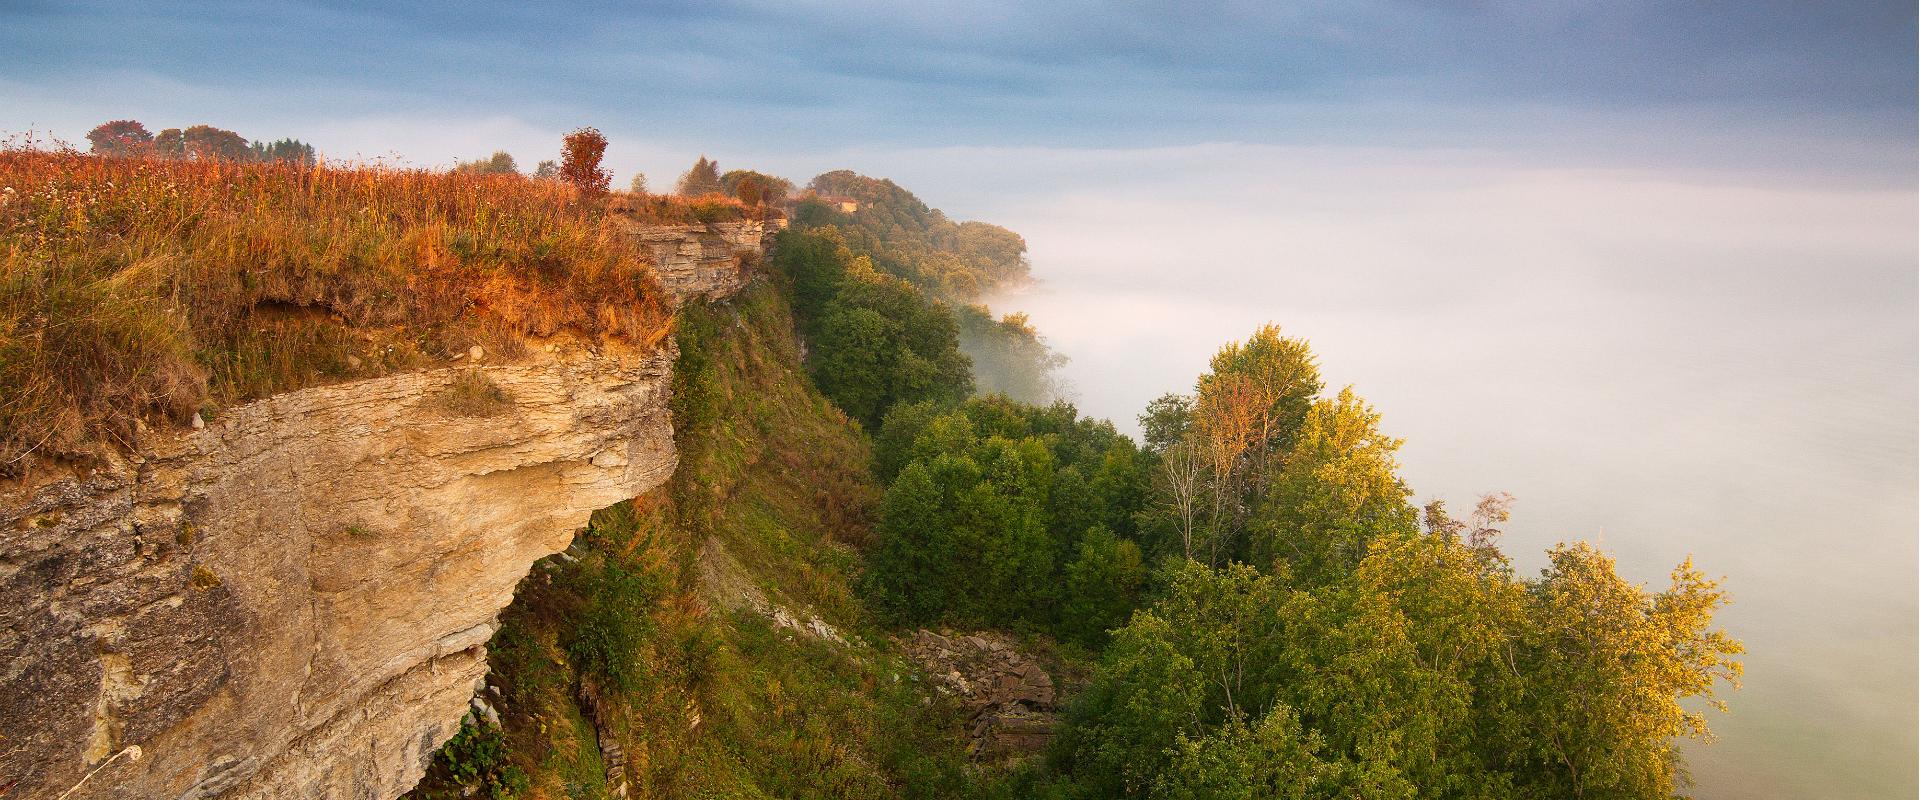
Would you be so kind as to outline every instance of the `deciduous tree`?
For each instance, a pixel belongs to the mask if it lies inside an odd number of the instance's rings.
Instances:
[[[126,157],[152,153],[154,137],[141,122],[133,120],[115,120],[96,126],[87,135],[91,151],[98,155]]]
[[[608,194],[612,173],[600,166],[608,141],[596,128],[582,127],[564,136],[562,158],[559,170],[560,179],[572,185],[588,196],[600,196]]]
[[[1409,492],[1398,476],[1394,453],[1402,442],[1378,431],[1379,415],[1348,388],[1333,398],[1314,401],[1269,493],[1266,512],[1253,539],[1252,559],[1264,567],[1285,559],[1297,578],[1315,584],[1327,583],[1351,571],[1365,554],[1368,542],[1380,537],[1412,535],[1417,529],[1417,515],[1407,501]]]
[[[236,132],[202,124],[190,127],[181,132],[180,139],[182,157],[198,160],[252,161],[253,152],[247,140]]]

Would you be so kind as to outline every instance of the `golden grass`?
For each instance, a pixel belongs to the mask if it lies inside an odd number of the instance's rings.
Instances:
[[[510,175],[459,174],[413,169],[120,159],[17,148],[0,149],[0,476],[18,473],[28,455],[82,459],[104,443],[132,444],[142,418],[183,422],[195,413],[289,389],[424,366],[479,343],[510,358],[524,339],[569,331],[654,345],[671,329],[670,305],[644,259],[619,233],[625,224],[740,218],[737,203],[614,196],[613,201],[581,199],[568,185]]]
[[[513,400],[505,390],[479,370],[471,369],[459,372],[439,398],[441,407],[449,415],[463,417],[492,417],[505,413],[513,407]]]

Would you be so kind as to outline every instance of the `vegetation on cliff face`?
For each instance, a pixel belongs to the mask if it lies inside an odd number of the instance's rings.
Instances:
[[[969,397],[971,378],[948,301],[888,267],[886,237],[815,220],[782,235],[772,272],[732,305],[684,311],[675,410],[685,462],[668,490],[597,514],[575,552],[530,577],[493,645],[510,763],[490,767],[506,781],[519,769],[543,796],[591,796],[630,776],[644,796],[1188,798],[1665,798],[1685,789],[1678,740],[1710,735],[1698,706],[1739,678],[1741,645],[1712,624],[1727,595],[1689,562],[1659,591],[1626,582],[1605,555],[1583,543],[1556,547],[1539,577],[1519,577],[1497,544],[1512,498],[1493,494],[1460,520],[1438,502],[1415,508],[1379,416],[1350,388],[1327,392],[1308,344],[1268,325],[1220,349],[1189,393],[1164,396],[1142,414],[1142,445],[1065,404],[1033,405],[997,396]],[[965,765],[956,716],[926,693],[883,635],[886,627],[939,624],[993,627],[1064,644],[1058,656],[1090,673],[1048,755],[1010,770]],[[450,797],[456,765],[444,759],[420,795]]]
[[[547,561],[524,582],[489,651],[504,728],[504,764],[527,775],[528,797],[603,797],[627,775],[633,797],[976,797],[950,710],[928,698],[851,590],[880,493],[869,471],[869,446],[856,425],[812,387],[801,367],[793,320],[780,288],[761,280],[728,305],[688,307],[681,313],[674,407],[681,466],[667,488],[600,512],[566,557]],[[458,797],[466,784],[444,753],[415,797]],[[773,608],[834,633],[837,642],[766,613]],[[610,771],[604,741],[615,745],[625,765]],[[766,606],[729,604],[743,593],[764,599]]]
[[[569,331],[650,345],[668,333],[670,311],[641,254],[620,240],[623,221],[688,221],[743,213],[738,205],[715,197],[696,204],[656,197],[589,201],[567,185],[506,174],[301,165],[301,161],[105,157],[21,148],[0,149],[0,386],[0,474],[16,469],[27,455],[83,457],[102,441],[131,444],[143,416],[185,422],[192,414],[285,390],[438,363],[477,344],[495,355],[512,355],[524,339]]]
[[[1012,231],[983,222],[955,222],[895,183],[842,170],[819,175],[809,184],[815,195],[798,203],[793,217],[796,227],[839,236],[837,241],[855,256],[864,256],[876,271],[902,279],[949,309],[956,322],[960,349],[972,362],[973,384],[982,394],[999,394],[1027,403],[1046,404],[1062,394],[1053,373],[1066,359],[1049,348],[1023,315],[1011,314],[996,320],[981,302],[995,292],[1024,285],[1030,280],[1024,239]],[[854,202],[853,213],[822,199]]]
[[[862,585],[873,611],[896,624],[954,623],[1049,633],[1094,648],[1099,664],[1046,765],[1010,776],[1007,792],[1062,797],[1669,797],[1684,786],[1676,739],[1708,736],[1704,718],[1682,701],[1714,703],[1715,689],[1738,683],[1740,644],[1711,625],[1725,593],[1688,562],[1657,593],[1629,584],[1604,555],[1584,544],[1557,547],[1539,578],[1517,577],[1496,542],[1512,498],[1488,496],[1469,520],[1454,520],[1440,503],[1414,508],[1378,415],[1350,388],[1326,394],[1310,347],[1270,325],[1221,348],[1189,394],[1163,396],[1142,415],[1145,449],[1065,406],[843,391],[854,375],[831,367],[852,352],[881,350],[913,338],[914,320],[956,292],[955,274],[982,275],[939,238],[944,219],[889,183],[831,172],[814,185],[871,205],[853,213],[802,207],[795,249],[777,262],[792,277],[802,317],[831,318],[838,289],[870,263],[928,289],[928,296],[891,312],[895,327],[870,326],[879,345],[816,335],[810,360],[822,388],[869,420],[877,414],[875,472],[889,486]],[[885,381],[898,369],[870,359],[860,378]]]

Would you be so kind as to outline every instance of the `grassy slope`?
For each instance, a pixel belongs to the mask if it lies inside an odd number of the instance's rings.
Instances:
[[[0,478],[23,467],[25,454],[82,459],[103,443],[132,444],[140,420],[184,422],[192,414],[290,389],[441,364],[475,344],[510,358],[524,339],[568,332],[652,344],[669,331],[668,301],[651,276],[646,257],[620,235],[626,224],[739,217],[737,202],[650,197],[583,198],[567,185],[521,177],[378,168],[107,158],[72,153],[0,148],[0,388]]]
[[[865,620],[849,584],[858,559],[848,545],[865,541],[879,490],[868,472],[865,436],[805,380],[786,299],[763,278],[729,305],[683,311],[676,409],[683,463],[668,488],[596,514],[580,561],[529,577],[493,643],[494,682],[504,690],[505,756],[498,759],[465,747],[442,757],[417,797],[457,797],[456,770],[479,774],[510,764],[528,775],[528,797],[596,797],[604,795],[603,765],[580,697],[591,696],[625,752],[634,797],[974,797],[953,710],[925,700],[911,669]],[[835,644],[779,628],[752,610],[728,611],[699,599],[701,545],[710,537],[736,560],[755,589],[802,619],[817,615],[847,636],[852,645]],[[625,652],[636,654],[631,664],[605,666]]]

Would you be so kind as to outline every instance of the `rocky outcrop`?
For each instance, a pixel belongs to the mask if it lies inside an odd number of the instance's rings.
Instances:
[[[657,277],[668,290],[679,297],[703,296],[712,298],[730,295],[743,286],[748,273],[740,268],[739,253],[760,252],[767,237],[786,227],[786,219],[767,221],[746,221],[693,225],[636,227],[632,234],[637,242],[652,254]]]
[[[592,511],[662,484],[677,464],[668,407],[673,346],[643,352],[612,342],[556,340],[509,364],[468,364],[285,393],[227,411],[201,428],[149,434],[141,447],[87,472],[40,473],[32,485],[0,487],[0,797],[16,798],[387,798],[412,788],[432,753],[454,733],[486,671],[485,644],[529,565],[564,548]],[[758,222],[635,232],[657,254],[663,282],[681,295],[727,295],[747,280],[743,260],[758,256],[764,229]],[[482,411],[446,400],[478,380],[506,400]]]
[[[970,750],[977,759],[990,760],[1022,757],[1044,750],[1058,721],[1054,682],[1044,668],[1027,656],[1005,635],[990,632],[961,636],[947,636],[921,629],[901,644],[908,657],[921,667],[935,690],[958,701],[967,716],[971,740]]]

